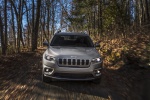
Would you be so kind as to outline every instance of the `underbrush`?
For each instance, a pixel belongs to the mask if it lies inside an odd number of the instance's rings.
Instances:
[[[129,64],[132,65],[136,65],[136,67],[146,67],[150,66],[150,36],[145,34],[138,34],[136,35],[131,35],[125,38],[121,37],[122,36],[118,37],[109,39],[110,38],[101,38],[100,41],[101,41],[100,46],[101,46],[99,50],[100,54],[103,56],[104,62],[104,66],[110,68],[119,69],[121,66]]]

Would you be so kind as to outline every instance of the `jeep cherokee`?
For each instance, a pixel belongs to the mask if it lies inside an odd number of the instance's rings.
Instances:
[[[48,47],[46,51],[44,52],[43,57],[42,66],[43,64],[42,74],[42,78],[43,82],[49,82],[53,80],[51,79],[64,80],[89,80],[94,82],[99,83],[101,79],[102,61],[102,59],[100,55],[96,49],[97,46],[99,46],[99,43],[95,44],[93,44],[92,40],[88,34],[84,33],[80,33],[70,32],[71,33],[63,32],[56,32],[48,45],[48,43],[43,43],[43,45],[47,45]]]

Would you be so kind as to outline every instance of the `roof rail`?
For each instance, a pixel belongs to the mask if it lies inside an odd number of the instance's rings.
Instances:
[[[79,33],[88,34],[87,31],[82,31]]]
[[[56,34],[62,32],[60,31],[62,30],[56,30],[58,31],[54,33]]]

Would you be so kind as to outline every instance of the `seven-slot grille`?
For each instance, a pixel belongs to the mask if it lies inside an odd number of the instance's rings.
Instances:
[[[61,66],[73,66],[80,67],[78,66],[88,67],[90,63],[90,60],[88,59],[77,59],[67,58],[69,59],[62,58],[64,59],[60,58],[58,60],[58,65]]]

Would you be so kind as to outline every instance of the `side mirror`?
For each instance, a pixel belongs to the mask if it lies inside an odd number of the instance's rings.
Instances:
[[[100,47],[100,44],[99,43],[95,43],[95,47]]]
[[[95,43],[94,46],[96,47],[100,47],[100,42],[102,41],[99,41]]]
[[[49,43],[47,42],[43,42],[43,46],[49,46]]]

